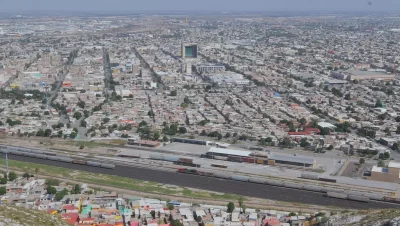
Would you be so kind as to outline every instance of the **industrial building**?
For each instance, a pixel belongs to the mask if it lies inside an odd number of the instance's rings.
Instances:
[[[199,73],[214,73],[218,72],[225,71],[225,66],[221,64],[199,64],[201,65],[196,65],[196,71]]]
[[[389,182],[393,182],[397,183],[400,182],[400,162],[390,161],[387,168],[383,167],[373,166],[372,170],[371,171],[371,176],[368,178],[371,180]]]
[[[268,155],[268,159],[271,160],[275,160],[275,163],[280,164],[284,164],[300,166],[309,167],[315,167],[317,166],[316,161],[315,159],[310,157],[305,156],[301,156],[295,155],[297,156],[292,155],[288,155],[275,153],[272,153]]]
[[[331,76],[336,79],[347,80],[370,80],[374,79],[387,80],[392,80],[395,78],[395,74],[390,73],[383,69],[374,69],[362,70],[358,70],[350,69],[352,70],[342,71],[333,71],[331,72]]]
[[[311,167],[315,167],[317,166],[315,158],[304,156],[287,155],[278,153],[269,153],[267,159],[270,160],[274,160],[275,163],[280,164],[292,165],[296,166]],[[216,157],[214,156],[226,157],[257,158],[256,156],[260,156],[260,153],[255,153],[251,151],[236,150],[232,149],[222,148],[218,148],[213,147],[205,154],[208,156]],[[265,153],[267,152],[263,152],[261,153]]]
[[[198,45],[194,43],[182,43],[181,48],[181,53],[182,59],[189,58],[197,58],[198,56]]]
[[[171,139],[172,142],[187,143],[192,144],[203,145],[207,146],[211,144],[213,142],[201,140],[191,139],[175,137]]]

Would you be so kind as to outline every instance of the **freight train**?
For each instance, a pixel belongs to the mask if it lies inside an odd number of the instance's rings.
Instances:
[[[13,155],[24,156],[34,158],[43,159],[62,162],[75,164],[84,165],[109,169],[114,169],[116,165],[110,164],[83,160],[79,159],[75,159],[63,156],[59,156],[54,153],[45,152],[38,150],[34,150],[22,148],[16,148],[12,147],[10,148],[6,147],[6,148],[2,147],[1,149],[0,147],[0,153],[7,153]]]
[[[150,159],[153,160],[164,161],[171,162],[177,165],[181,165],[185,166],[192,167],[200,168],[202,166],[199,164],[197,164],[193,162],[193,159],[184,157],[172,156],[154,155],[150,155]]]
[[[303,184],[272,179],[250,177],[239,175],[230,174],[219,172],[210,172],[202,170],[193,169],[187,168],[180,168],[176,171],[179,173],[191,174],[194,175],[211,177],[250,183],[263,184],[287,188],[305,190],[315,192],[326,193],[325,196],[333,198],[338,198],[352,200],[352,201],[369,202],[370,200],[391,202],[400,204],[400,199],[396,199],[392,197],[387,197],[382,194],[378,193],[374,193],[362,192],[347,190],[346,191],[341,189],[330,187],[325,187],[314,185]]]
[[[318,174],[308,173],[302,173],[300,178],[305,179],[313,180],[317,180],[325,182],[336,183],[337,181],[336,179],[320,177],[319,176]]]

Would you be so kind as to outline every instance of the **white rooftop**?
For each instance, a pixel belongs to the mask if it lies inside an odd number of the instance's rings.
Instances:
[[[391,168],[400,168],[400,163],[399,162],[391,161],[390,160],[388,167]]]
[[[323,128],[336,128],[336,126],[330,123],[324,122],[319,122],[318,125],[319,126]]]
[[[229,155],[242,156],[248,156],[253,152],[249,151],[235,150],[234,149],[218,148],[212,147],[208,152],[216,153],[221,154]]]

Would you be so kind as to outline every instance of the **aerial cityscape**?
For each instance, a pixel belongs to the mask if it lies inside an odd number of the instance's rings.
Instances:
[[[361,1],[363,6],[349,3],[349,11],[329,4],[326,9],[318,2],[308,11],[297,11],[294,0],[286,12],[281,3],[272,6],[271,11],[263,12],[250,9],[236,1],[224,11],[219,2],[210,12],[196,2],[196,11],[176,5],[179,1],[174,1],[162,11],[159,7],[138,9],[144,12],[129,12],[130,2],[120,12],[103,2],[89,12],[84,2],[82,11],[74,11],[67,7],[52,11],[54,4],[43,0],[39,6],[6,5],[0,16],[0,225],[217,226],[400,225],[400,11],[400,4],[389,0],[386,6],[378,5],[376,1]],[[151,7],[147,2],[140,7]]]

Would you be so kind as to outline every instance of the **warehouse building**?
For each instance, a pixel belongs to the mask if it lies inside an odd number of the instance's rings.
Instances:
[[[252,153],[251,151],[233,150],[235,149],[220,148],[212,147],[206,154],[206,155],[211,156],[217,156],[226,157],[230,156],[239,157],[249,157]]]
[[[371,171],[371,175],[369,179],[371,180],[388,182],[392,182],[399,183],[400,181],[400,162],[390,161],[387,168],[383,167],[373,166],[372,170]]]
[[[184,138],[175,137],[171,139],[172,142],[187,143],[192,144],[203,145],[207,146],[211,144],[213,142],[207,141],[194,139],[190,139]]]
[[[269,160],[275,160],[275,163],[280,164],[285,164],[298,166],[311,167],[315,167],[317,166],[316,161],[315,159],[310,157],[304,156],[298,156],[274,153],[270,153],[268,157]]]

